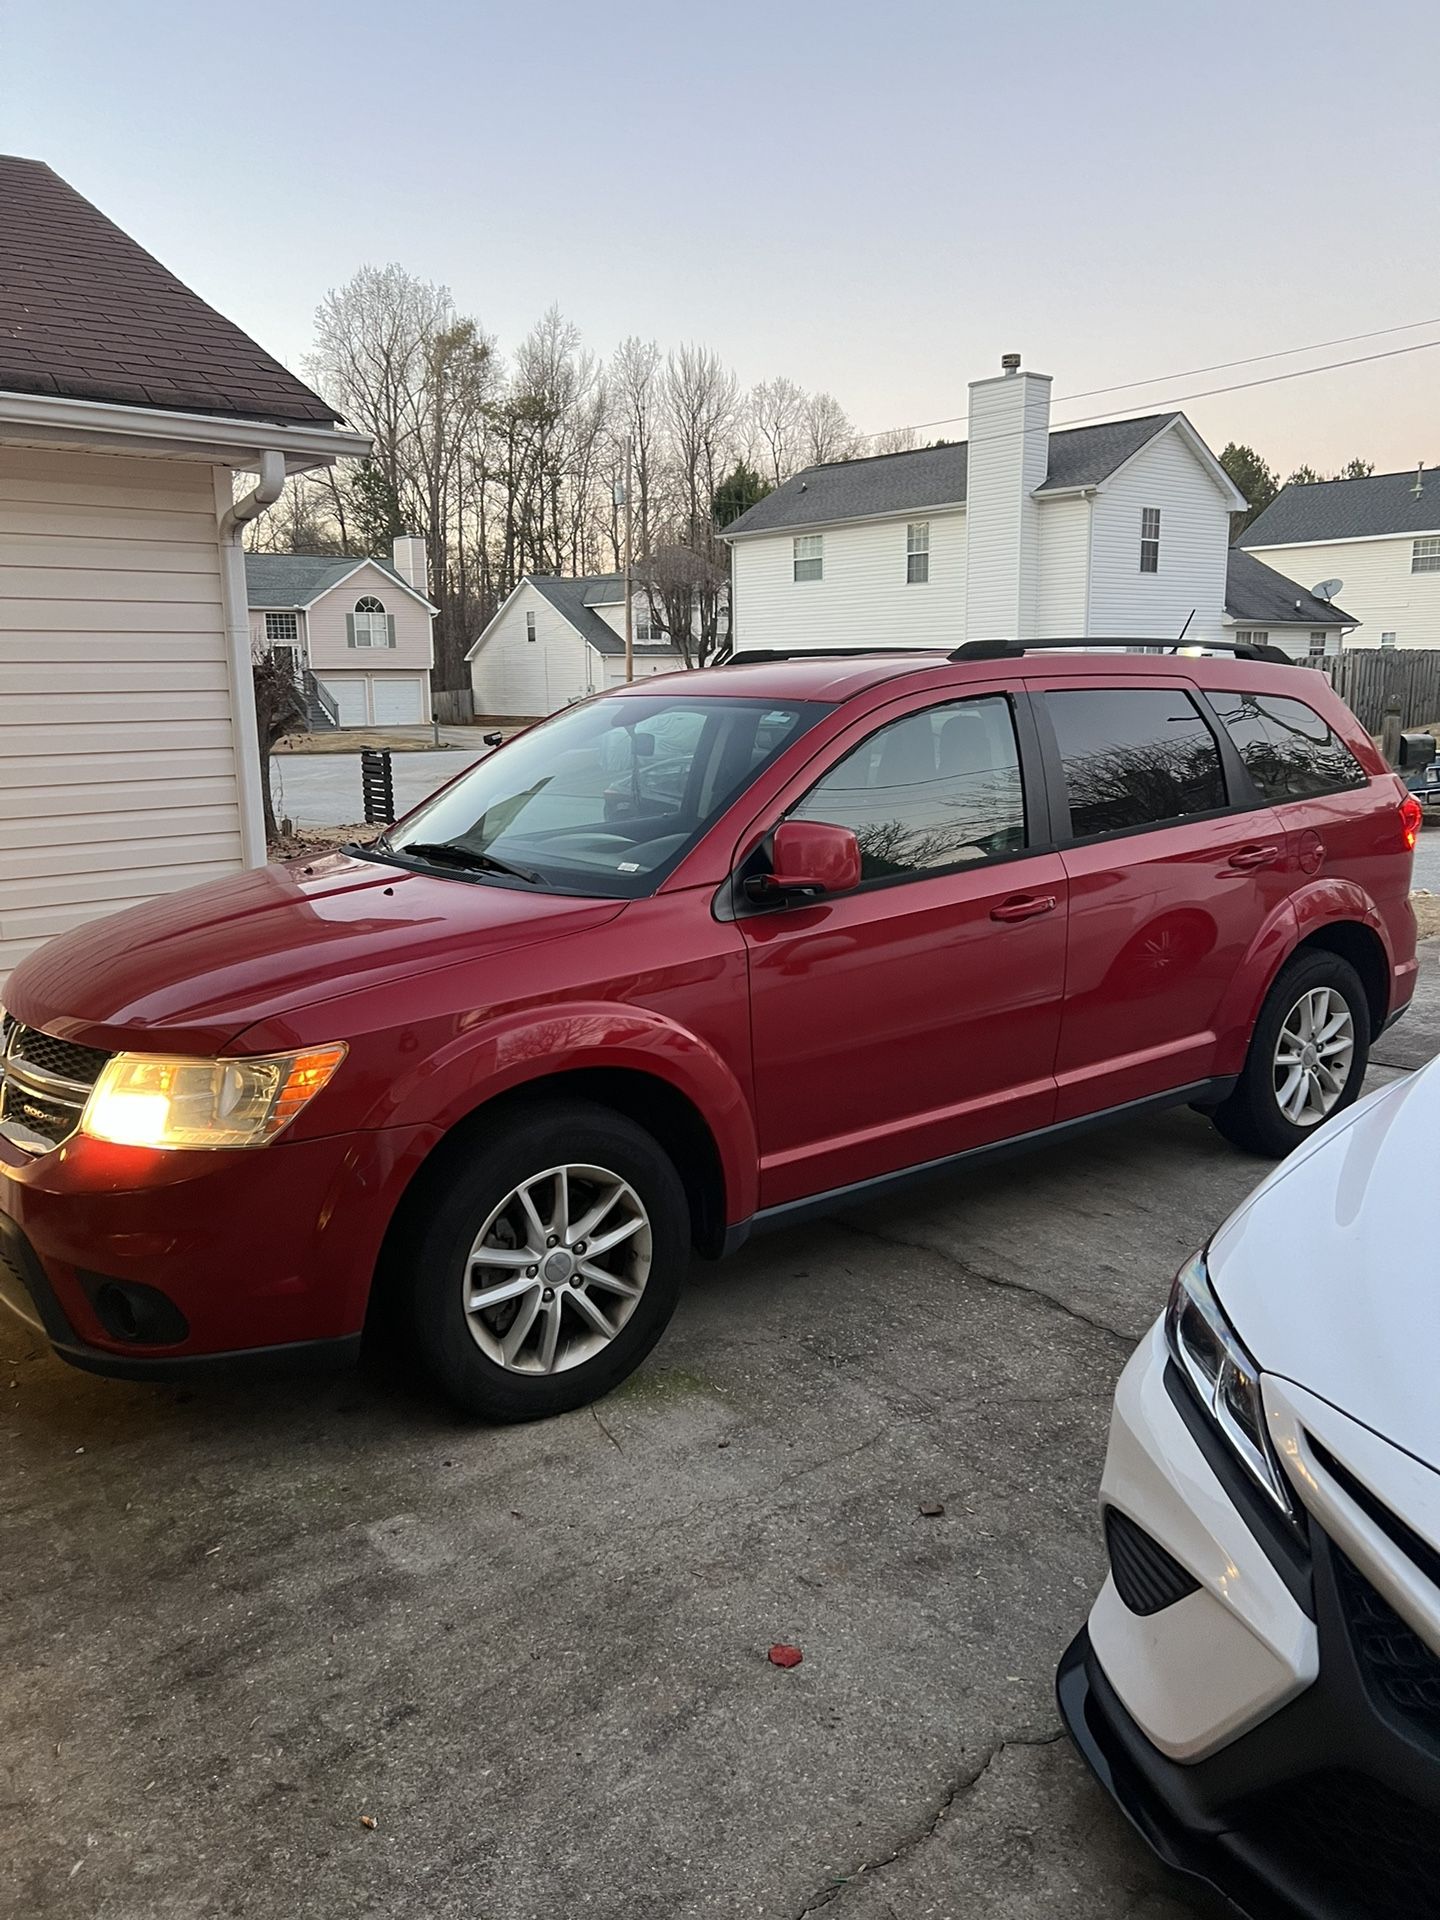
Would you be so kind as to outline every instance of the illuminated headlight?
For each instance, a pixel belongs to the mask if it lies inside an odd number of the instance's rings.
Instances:
[[[94,1138],[119,1144],[170,1149],[240,1148],[264,1145],[275,1138],[327,1084],[346,1055],[346,1046],[338,1043],[288,1054],[214,1060],[119,1053],[106,1064],[92,1090],[81,1123],[81,1131]]]
[[[1230,1326],[1212,1288],[1203,1251],[1184,1263],[1174,1281],[1165,1322],[1168,1348],[1205,1410],[1210,1414],[1247,1470],[1288,1517],[1294,1519],[1294,1509],[1286,1482],[1267,1435],[1258,1368]]]

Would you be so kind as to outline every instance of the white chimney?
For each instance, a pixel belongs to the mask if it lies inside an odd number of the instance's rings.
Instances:
[[[1032,496],[1048,475],[1051,376],[1021,370],[1019,354],[1005,354],[1000,376],[970,383],[966,518],[967,572],[966,633],[970,640],[1036,638],[1039,564],[1039,507]]]
[[[405,534],[394,537],[393,546],[393,563],[396,570],[409,585],[428,599],[429,591],[426,543],[422,537]]]

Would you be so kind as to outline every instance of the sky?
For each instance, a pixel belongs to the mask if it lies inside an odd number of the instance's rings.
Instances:
[[[1358,454],[1384,471],[1440,462],[1440,347],[1229,393],[1190,398],[1218,386],[1440,339],[1440,142],[1435,135],[1440,9],[1431,4],[1108,3],[735,0],[723,6],[635,3],[255,0],[231,8],[197,0],[0,0],[0,151],[43,159],[269,351],[296,368],[308,350],[316,303],[362,265],[391,262],[445,285],[506,352],[553,303],[602,354],[626,335],[705,342],[749,383],[778,374],[833,392],[864,431],[945,420],[920,436],[962,437],[967,381],[993,373],[1006,350],[1054,376],[1055,422],[1181,405],[1213,447],[1248,441],[1283,475],[1302,462],[1327,471]],[[1184,379],[1187,370],[1283,351],[1286,356]],[[1291,349],[1402,328],[1301,355]]]

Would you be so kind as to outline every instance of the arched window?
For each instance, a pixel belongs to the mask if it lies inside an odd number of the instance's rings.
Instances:
[[[381,601],[373,595],[365,595],[358,599],[353,613],[350,617],[351,642],[355,647],[380,648],[394,646],[391,621]]]

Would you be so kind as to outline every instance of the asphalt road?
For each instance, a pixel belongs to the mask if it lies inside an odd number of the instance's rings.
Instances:
[[[346,825],[363,820],[359,754],[286,754],[272,758],[272,778],[277,818],[288,817],[301,827]],[[397,812],[404,813],[485,755],[463,748],[447,751],[394,753],[391,764]]]
[[[1440,896],[1440,814],[1430,808],[1425,826],[1416,847],[1413,874],[1413,886]]]
[[[833,1911],[837,1920],[1182,1920],[1192,1909],[1110,1810],[1058,1733],[1051,1676],[1102,1575],[1094,1504],[1113,1382],[1181,1260],[1265,1172],[1185,1110],[754,1245],[726,1267],[700,1268],[669,1334],[640,1376],[596,1409],[525,1429],[464,1427],[393,1368],[327,1382],[181,1390],[107,1383],[67,1371],[12,1326],[0,1327],[0,1727],[0,1913],[36,1920],[735,1920]],[[1440,1049],[1440,943],[1429,943],[1422,1008],[1381,1041],[1376,1078],[1394,1076]],[[775,1640],[799,1644],[804,1664],[782,1673],[764,1657]]]

